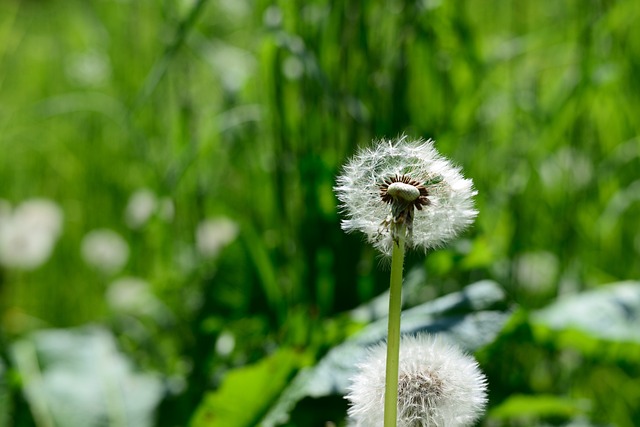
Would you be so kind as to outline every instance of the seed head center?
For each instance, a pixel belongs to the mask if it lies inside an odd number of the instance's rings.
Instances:
[[[402,182],[395,182],[388,186],[387,193],[396,200],[400,199],[406,202],[412,202],[420,197],[420,190],[416,186]]]
[[[380,197],[383,202],[390,205],[391,214],[389,218],[384,220],[381,225],[383,230],[389,230],[394,241],[398,242],[401,236],[398,231],[405,228],[400,227],[406,224],[406,234],[409,238],[412,233],[414,210],[422,210],[424,206],[430,205],[429,194],[428,189],[421,183],[406,175],[396,175],[386,178],[380,185]]]

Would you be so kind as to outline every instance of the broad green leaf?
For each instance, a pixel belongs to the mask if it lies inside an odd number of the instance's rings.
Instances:
[[[547,307],[538,311],[532,316],[534,323],[546,326],[555,331],[562,331],[575,330],[580,331],[600,340],[620,342],[640,343],[640,282],[630,281],[609,284],[603,287],[559,299]]]
[[[230,371],[224,380],[219,390],[207,394],[192,418],[191,427],[250,427],[255,426],[257,422],[289,382],[290,378],[302,363],[303,355],[290,349],[282,349],[277,352],[255,364]]]

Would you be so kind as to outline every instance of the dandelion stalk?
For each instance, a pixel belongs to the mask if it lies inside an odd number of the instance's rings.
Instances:
[[[399,354],[400,338],[401,306],[401,298],[403,275],[403,267],[405,248],[405,239],[404,235],[406,226],[402,225],[400,228],[400,236],[397,242],[393,246],[390,285],[388,328],[385,393],[384,416],[384,427],[395,427],[397,419],[398,383]]]

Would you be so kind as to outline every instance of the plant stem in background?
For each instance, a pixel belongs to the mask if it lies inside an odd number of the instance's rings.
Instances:
[[[401,296],[402,292],[403,271],[403,267],[405,248],[405,225],[400,225],[398,232],[398,239],[393,243],[391,270],[389,304],[387,349],[386,368],[385,394],[384,415],[384,427],[395,427],[397,420],[398,380],[399,353],[400,337],[401,308],[402,304]]]

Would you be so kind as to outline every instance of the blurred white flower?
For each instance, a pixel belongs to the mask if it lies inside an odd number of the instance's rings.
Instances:
[[[578,191],[586,187],[592,181],[594,174],[594,169],[590,157],[581,150],[571,147],[562,147],[557,151],[549,155],[539,166],[538,171],[541,181],[546,188],[553,191],[558,191],[564,194]]]
[[[106,294],[106,300],[111,309],[117,312],[136,315],[146,315],[155,317],[164,316],[168,316],[168,310],[164,304],[155,296],[148,282],[143,279],[136,277],[126,276],[128,277],[122,277],[112,282],[107,289]]]
[[[63,214],[61,208],[55,203],[47,199],[30,199],[17,206],[14,212],[14,218],[18,218],[26,226],[35,229],[39,231],[49,233],[57,237],[60,233],[62,229]]]
[[[235,347],[235,338],[233,334],[228,331],[224,331],[219,335],[215,345],[215,351],[218,355],[222,357],[226,357],[230,355]]]
[[[400,347],[398,395],[398,427],[422,427],[435,426],[460,427],[473,425],[483,411],[486,404],[486,378],[479,368],[474,358],[465,354],[455,346],[438,336],[420,335],[415,337],[402,337]],[[372,348],[367,360],[359,366],[359,372],[352,380],[349,393],[346,397],[350,402],[349,414],[351,425],[358,427],[374,427],[383,426],[386,353],[386,345],[379,345]]]
[[[207,219],[198,224],[196,232],[196,247],[201,256],[208,258],[215,258],[224,247],[235,240],[239,232],[239,228],[235,222],[227,218],[218,218],[214,219]]]
[[[44,199],[30,199],[17,206],[12,213],[9,202],[3,202],[0,207],[0,264],[7,267],[29,270],[39,267],[50,257],[56,242],[62,230],[63,214],[59,206],[50,200]]]
[[[303,75],[305,70],[303,61],[296,56],[290,55],[285,58],[282,64],[282,72],[287,79],[292,80],[296,80],[300,79]]]
[[[553,253],[546,251],[536,251],[534,252],[526,252],[519,255],[514,259],[515,276],[521,286],[530,292],[539,293],[548,292],[555,288],[560,270],[560,264],[557,258]]]
[[[125,209],[125,220],[128,226],[133,229],[138,229],[145,225],[156,210],[158,203],[156,196],[150,189],[140,189],[133,193],[130,198]]]
[[[111,65],[109,57],[106,53],[97,50],[93,50],[82,53],[76,54],[69,57],[67,61],[66,73],[69,79],[74,83],[81,86],[98,86],[104,84],[111,76]]]
[[[224,89],[233,92],[240,90],[251,77],[255,71],[257,63],[256,59],[251,52],[220,41],[215,41],[209,43],[203,47],[204,58],[218,75]]]
[[[271,5],[265,9],[263,16],[263,23],[266,27],[271,28],[276,28],[281,26],[283,19],[283,15],[282,11],[280,7],[276,5]]]
[[[81,248],[81,252],[85,262],[103,272],[109,274],[113,274],[118,272],[123,268],[129,257],[129,247],[126,241],[117,233],[111,230],[105,229],[98,229],[90,232],[85,235],[82,241]]]
[[[372,148],[360,150],[344,167],[343,174],[338,177],[335,191],[340,202],[340,208],[346,217],[341,226],[346,232],[361,231],[366,235],[369,242],[384,254],[391,255],[392,241],[398,237],[394,235],[395,224],[407,224],[407,246],[426,249],[443,245],[472,223],[477,214],[472,199],[476,192],[470,179],[465,179],[458,168],[437,153],[431,140],[425,141],[421,140],[411,141],[404,136],[394,141],[383,140],[378,142]]]

